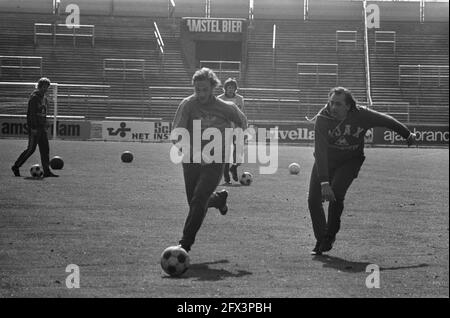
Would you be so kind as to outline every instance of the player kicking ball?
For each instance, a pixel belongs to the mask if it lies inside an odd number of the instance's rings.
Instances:
[[[329,101],[312,120],[315,120],[315,145],[314,152],[315,162],[312,169],[309,188],[308,203],[316,244],[311,253],[313,255],[320,255],[331,250],[341,223],[341,217],[344,207],[344,200],[346,193],[354,179],[356,178],[365,159],[364,152],[364,137],[368,129],[376,127],[383,127],[393,130],[404,138],[409,146],[416,142],[416,137],[406,126],[390,116],[364,107],[357,106],[354,98],[349,90],[343,87],[335,87],[328,93]],[[328,219],[326,219],[323,205],[323,201],[329,201],[328,212]]]
[[[194,94],[186,98],[179,104],[173,123],[173,131],[187,132],[190,137],[189,153],[184,153],[184,159],[188,156],[189,160],[183,160],[182,166],[189,211],[185,223],[182,237],[179,243],[183,249],[189,252],[206,214],[208,207],[217,207],[223,216],[228,210],[226,203],[228,192],[224,190],[216,192],[215,191],[221,180],[224,169],[225,144],[224,140],[226,128],[239,127],[245,130],[247,126],[247,120],[245,116],[234,103],[223,101],[213,95],[214,88],[221,83],[212,70],[203,67],[193,75],[192,82],[194,89]],[[194,162],[194,144],[201,144],[202,149],[209,141],[203,140],[194,142],[195,136],[202,136],[204,131],[209,128],[217,128],[221,133],[222,139],[222,162],[205,162],[202,157],[200,162]],[[194,121],[200,121],[200,131],[194,131],[197,127]],[[180,140],[172,140],[176,146]]]

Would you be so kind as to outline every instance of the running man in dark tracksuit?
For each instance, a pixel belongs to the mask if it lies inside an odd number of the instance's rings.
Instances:
[[[20,168],[33,153],[36,149],[37,145],[39,145],[42,166],[44,173],[44,177],[57,177],[59,176],[52,173],[49,168],[49,143],[47,133],[47,123],[46,118],[48,106],[48,101],[46,95],[47,91],[51,84],[49,78],[40,78],[37,84],[37,88],[31,95],[28,102],[27,118],[28,134],[28,145],[27,149],[23,151],[11,168],[15,176],[20,176]]]
[[[318,255],[331,250],[337,234],[340,228],[341,216],[343,211],[345,195],[352,182],[356,178],[365,159],[364,152],[364,137],[368,129],[376,127],[385,127],[394,131],[406,139],[408,146],[416,142],[416,137],[406,126],[390,116],[367,108],[358,106],[350,91],[342,87],[335,87],[329,93],[329,102],[315,117],[315,146],[314,153],[315,161],[311,173],[308,200],[308,204],[312,222],[314,234],[317,241],[311,254]],[[323,201],[329,201],[328,214],[328,221],[326,220],[323,205]]]
[[[223,173],[225,161],[224,145],[225,128],[232,128],[233,124],[245,130],[247,126],[247,119],[235,104],[221,100],[213,95],[213,89],[221,83],[213,71],[207,68],[202,68],[193,75],[192,82],[194,89],[194,94],[184,99],[178,107],[173,124],[173,129],[180,128],[186,129],[190,135],[190,153],[184,155],[190,155],[190,163],[182,163],[187,199],[189,206],[189,212],[184,225],[183,234],[179,243],[184,250],[189,251],[195,240],[196,235],[201,226],[207,211],[208,207],[217,207],[222,214],[226,214],[227,210],[226,200],[228,195],[227,191],[214,192],[221,180]],[[205,163],[203,160],[199,163],[194,162],[193,146],[194,126],[193,120],[201,120],[201,133],[197,132],[200,136],[206,128],[218,128],[222,134],[222,162]],[[202,149],[210,141],[201,141]]]

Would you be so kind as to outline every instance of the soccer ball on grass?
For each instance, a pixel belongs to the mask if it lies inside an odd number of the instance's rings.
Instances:
[[[295,174],[295,175],[299,173],[300,171],[300,165],[297,163],[291,163],[288,168],[290,173],[291,174]]]
[[[170,246],[163,251],[161,257],[161,266],[164,271],[171,276],[175,277],[180,276],[185,273],[188,269],[190,265],[190,259],[188,253],[182,247],[178,246]]]
[[[247,172],[243,172],[239,179],[239,182],[243,185],[249,186],[252,183],[253,179],[253,175],[251,173]]]
[[[133,161],[133,154],[129,151],[124,151],[121,156],[122,163],[123,162],[128,163]]]
[[[30,169],[30,173],[33,178],[42,178],[44,173],[43,174],[43,170],[39,164],[33,164]]]
[[[64,163],[63,159],[59,156],[54,156],[50,161],[50,166],[52,169],[59,170],[63,168],[64,164]]]

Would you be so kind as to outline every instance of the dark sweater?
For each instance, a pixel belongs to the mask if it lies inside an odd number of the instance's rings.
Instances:
[[[404,138],[408,138],[410,131],[406,126],[390,116],[367,108],[357,106],[350,110],[347,116],[344,120],[340,121],[331,116],[328,105],[321,109],[316,117],[315,128],[315,147],[314,154],[319,176],[320,182],[324,182],[329,181],[329,170],[338,166],[351,159],[364,156],[364,137],[368,129],[376,127],[384,127],[393,130]]]
[[[46,129],[46,119],[48,103],[47,99],[44,94],[42,94],[39,90],[35,90],[30,96],[28,103],[27,118],[27,122],[29,129]]]
[[[216,128],[222,133],[222,154],[225,155],[225,128],[232,128],[235,126],[242,128],[243,130],[247,129],[247,118],[237,106],[231,102],[224,101],[214,96],[211,99],[207,104],[200,104],[195,95],[191,95],[183,100],[180,104],[178,108],[173,122],[172,129],[180,128],[184,128],[190,133],[190,141],[191,163],[193,156],[194,144],[193,139],[196,137],[200,137],[207,128]],[[193,120],[200,120],[201,124],[200,131],[194,132]],[[201,151],[204,147],[210,141],[206,140],[201,140]]]

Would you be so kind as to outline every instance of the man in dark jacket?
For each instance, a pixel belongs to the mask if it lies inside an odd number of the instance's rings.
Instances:
[[[343,87],[335,87],[329,93],[329,102],[315,117],[315,146],[314,153],[315,161],[311,174],[308,199],[308,205],[312,221],[314,234],[317,241],[312,252],[313,256],[331,250],[337,234],[340,228],[340,222],[346,193],[352,182],[356,178],[365,159],[364,152],[364,137],[368,129],[376,127],[385,127],[394,131],[406,139],[408,146],[416,142],[416,137],[406,126],[390,116],[364,107],[357,106],[351,92]],[[329,201],[328,214],[328,220],[326,220],[323,205],[323,201]]]
[[[20,168],[33,153],[36,149],[37,145],[39,145],[42,166],[44,173],[43,177],[57,177],[59,176],[52,173],[49,168],[49,143],[47,135],[47,123],[46,118],[48,106],[48,102],[46,94],[51,84],[49,78],[40,78],[37,84],[37,88],[30,96],[28,103],[27,117],[28,137],[28,145],[27,149],[23,151],[11,168],[15,176],[20,176]]]

